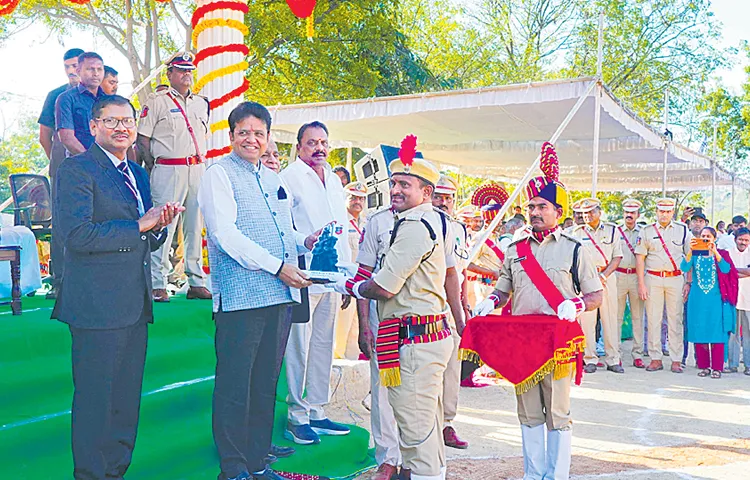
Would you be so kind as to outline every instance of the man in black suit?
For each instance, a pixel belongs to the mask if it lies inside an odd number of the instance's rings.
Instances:
[[[126,152],[136,139],[135,110],[128,100],[119,96],[104,96],[93,105],[90,127],[96,141],[86,152],[67,159],[60,166],[57,178],[57,209],[56,228],[65,246],[64,265],[69,274],[58,295],[52,317],[68,324],[71,333],[74,392],[72,411],[72,444],[75,480],[122,479],[130,463],[136,436],[147,341],[147,324],[153,321],[151,294],[150,253],[164,243],[166,227],[183,208],[178,203],[152,208],[148,174],[143,168],[126,159]]]

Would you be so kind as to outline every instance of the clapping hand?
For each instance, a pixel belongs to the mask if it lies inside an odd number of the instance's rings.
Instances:
[[[175,219],[179,213],[185,211],[185,207],[180,204],[180,202],[173,203],[169,202],[163,206],[159,221],[155,227],[156,230],[160,230],[166,227],[172,223]]]

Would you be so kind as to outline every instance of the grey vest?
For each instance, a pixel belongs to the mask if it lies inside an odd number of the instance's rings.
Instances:
[[[290,264],[297,265],[297,250],[288,197],[277,174],[265,170],[262,180],[256,166],[231,153],[214,164],[222,167],[230,180],[237,209],[236,225],[240,232],[268,251],[272,255]],[[215,311],[221,310],[226,312],[247,309],[254,309],[287,303],[300,302],[300,291],[287,286],[272,274],[262,270],[248,270],[218,248],[209,235],[207,242]]]

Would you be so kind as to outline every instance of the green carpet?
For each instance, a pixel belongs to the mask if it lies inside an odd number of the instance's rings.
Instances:
[[[210,303],[175,297],[170,304],[156,304],[155,309],[156,323],[150,327],[138,439],[132,465],[127,476],[127,480],[164,479],[204,480],[216,478],[219,472],[211,431],[211,401],[215,362]],[[70,451],[70,408],[72,397],[70,335],[66,325],[49,319],[53,302],[36,297],[23,299],[23,316],[11,316],[8,308],[0,310],[0,479],[20,480],[70,478],[72,474],[72,459]],[[320,445],[296,446],[298,453],[273,465],[278,470],[347,479],[375,464],[368,447],[370,434],[362,428],[352,426],[352,433],[345,437],[324,437]],[[277,396],[274,444],[293,445],[281,437],[286,421],[286,383],[282,374]]]

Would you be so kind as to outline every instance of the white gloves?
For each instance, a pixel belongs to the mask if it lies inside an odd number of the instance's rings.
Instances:
[[[484,316],[488,315],[497,308],[497,304],[499,299],[494,295],[491,294],[477,305],[474,310],[474,316]]]
[[[557,315],[560,320],[566,320],[572,322],[576,320],[577,312],[577,306],[573,301],[568,299],[562,302],[558,307],[557,311]]]
[[[344,278],[339,280],[335,282],[332,286],[332,287],[336,292],[347,296],[351,295],[349,291],[347,289],[346,282],[351,279],[350,277],[346,277]]]

